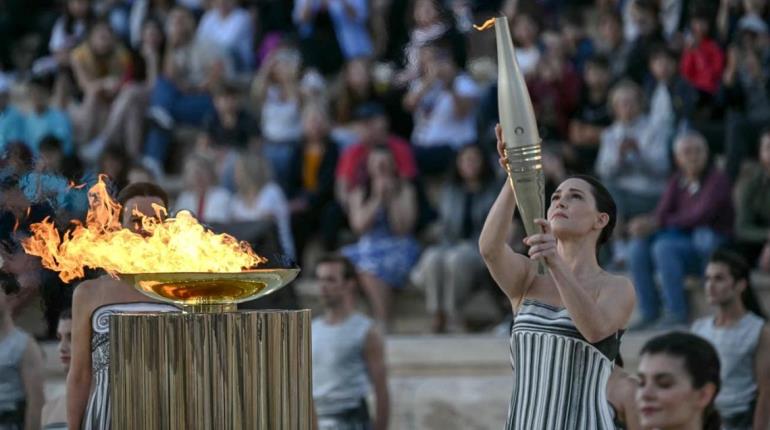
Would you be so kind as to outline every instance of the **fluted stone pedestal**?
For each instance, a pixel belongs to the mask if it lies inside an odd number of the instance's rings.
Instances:
[[[265,430],[288,429],[310,429],[312,412],[311,373],[310,310],[296,311],[254,311],[211,313],[172,313],[122,314],[112,316],[110,332],[110,378],[112,398],[112,424],[114,429],[190,429],[254,429]]]

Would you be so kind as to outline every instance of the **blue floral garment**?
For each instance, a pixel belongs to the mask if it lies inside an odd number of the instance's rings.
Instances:
[[[405,286],[407,277],[412,268],[416,263],[420,253],[420,246],[412,236],[397,236],[392,233],[388,224],[385,211],[380,211],[371,230],[363,235],[355,244],[343,247],[341,252],[352,261],[359,271],[370,273],[383,281],[393,288],[401,288]]]

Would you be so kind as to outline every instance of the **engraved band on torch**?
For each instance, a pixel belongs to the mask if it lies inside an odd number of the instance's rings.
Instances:
[[[498,69],[498,103],[500,123],[503,133],[509,178],[527,235],[541,233],[539,226],[534,223],[535,219],[544,217],[545,207],[545,181],[542,166],[541,142],[529,93],[523,76],[516,61],[507,18],[497,17],[476,29],[484,29],[494,25],[496,34]],[[545,274],[545,265],[541,260],[538,264],[538,274]]]

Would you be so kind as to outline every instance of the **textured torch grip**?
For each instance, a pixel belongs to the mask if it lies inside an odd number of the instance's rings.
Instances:
[[[545,181],[542,166],[541,146],[539,144],[522,146],[505,146],[505,154],[507,161],[507,168],[511,184],[526,232],[528,236],[542,232],[540,227],[533,221],[538,218],[544,218],[545,204]],[[545,267],[542,261],[538,263],[538,274],[545,274]]]

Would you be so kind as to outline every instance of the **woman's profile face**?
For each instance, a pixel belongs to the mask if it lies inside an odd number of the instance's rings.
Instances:
[[[547,211],[547,219],[550,223],[553,234],[558,238],[571,236],[575,237],[584,236],[594,230],[600,231],[606,224],[606,220],[602,223],[602,214],[596,209],[596,202],[592,192],[591,185],[582,179],[570,178],[561,183],[551,197],[550,205]]]
[[[673,356],[665,353],[643,354],[639,365],[638,378],[640,382],[636,395],[636,401],[640,414],[640,421],[644,429],[655,429],[676,428],[700,419],[713,394],[713,385],[708,384],[700,389],[694,389],[690,375],[685,367],[683,358]]]

